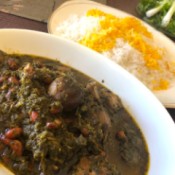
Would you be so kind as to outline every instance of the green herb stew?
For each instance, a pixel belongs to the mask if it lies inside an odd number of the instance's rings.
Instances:
[[[140,130],[132,118],[123,107],[119,98],[110,91],[92,79],[77,71],[56,61],[36,56],[13,54],[7,54],[1,51],[0,54],[0,159],[1,163],[17,175],[146,175],[149,162],[149,156],[146,144],[142,134]]]

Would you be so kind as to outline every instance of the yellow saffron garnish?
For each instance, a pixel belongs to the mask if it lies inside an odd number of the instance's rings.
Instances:
[[[98,29],[94,29],[94,31],[90,33],[83,37],[84,38],[80,40],[80,43],[101,53],[110,50],[116,46],[116,39],[118,38],[122,38],[127,42],[133,47],[142,53],[145,61],[145,65],[149,68],[155,70],[159,70],[160,66],[159,65],[159,59],[161,59],[160,50],[154,46],[148,43],[145,39],[146,38],[151,40],[153,38],[152,35],[147,29],[140,21],[133,17],[118,18],[113,15],[109,14],[97,9],[92,9],[87,12],[86,16],[91,16],[99,18],[100,30]]]
[[[155,85],[153,88],[153,90],[157,90],[168,89],[169,85],[169,82],[167,80],[161,79],[158,84],[159,85]],[[158,82],[154,83],[157,84],[157,83]]]

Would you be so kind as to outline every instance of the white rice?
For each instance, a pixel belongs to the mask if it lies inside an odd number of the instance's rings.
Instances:
[[[122,38],[118,38],[117,40],[116,38],[116,44],[114,48],[108,51],[101,53],[123,67],[128,71],[133,74],[139,79],[148,87],[153,90],[154,86],[155,86],[153,82],[157,82],[162,79],[164,79],[170,82],[170,85],[174,78],[174,73],[170,72],[167,68],[167,62],[168,60],[163,52],[160,54],[163,55],[163,59],[160,60],[161,70],[158,70],[148,69],[145,64],[142,53],[141,53],[137,50],[129,45],[129,43],[125,42]],[[65,38],[78,42],[86,35],[90,33],[95,30],[96,30],[97,33],[99,29],[100,31],[100,26],[99,22],[100,18],[98,18],[90,16],[82,16],[80,17],[76,15],[72,16],[69,17],[69,18],[59,25],[58,25],[56,30],[56,34]]]
[[[99,21],[99,19],[98,18],[82,16],[81,18],[76,15],[73,15],[57,27],[56,32],[56,34],[65,38],[72,40],[76,42],[79,42],[83,37],[89,33],[91,33],[94,29],[95,28],[100,28]]]

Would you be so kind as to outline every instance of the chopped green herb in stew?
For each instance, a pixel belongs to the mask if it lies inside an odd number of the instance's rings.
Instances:
[[[0,162],[17,175],[145,175],[148,168],[149,157],[146,144],[142,134],[135,122],[122,105],[120,99],[114,94],[103,86],[92,79],[77,71],[56,61],[36,56],[12,54],[7,54],[0,51]]]

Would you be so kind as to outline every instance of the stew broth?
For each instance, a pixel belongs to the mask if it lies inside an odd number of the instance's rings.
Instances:
[[[145,140],[139,128],[133,119],[124,108],[119,97],[91,78],[59,62],[36,56],[12,54],[7,54],[0,51],[0,162],[17,175],[146,175],[149,162],[149,156]]]

